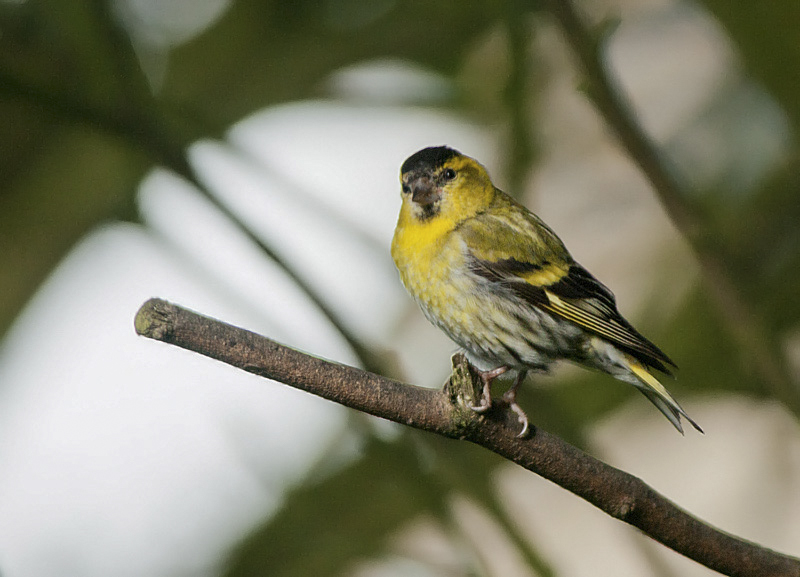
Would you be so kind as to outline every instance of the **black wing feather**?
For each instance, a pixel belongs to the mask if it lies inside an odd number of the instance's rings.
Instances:
[[[674,362],[654,344],[639,333],[618,311],[614,294],[578,263],[572,262],[566,275],[550,285],[538,286],[527,282],[521,275],[539,270],[544,266],[511,259],[492,262],[473,258],[470,263],[472,271],[490,281],[499,283],[527,302],[579,325],[583,328],[605,339],[646,365],[671,375],[666,365],[676,366]],[[562,301],[554,305],[548,293]]]

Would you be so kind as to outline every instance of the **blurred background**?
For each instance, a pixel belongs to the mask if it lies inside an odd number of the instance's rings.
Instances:
[[[519,397],[532,422],[639,477],[691,512],[722,529],[786,553],[800,556],[800,151],[800,4],[792,0],[761,2],[603,0],[577,6],[634,118],[654,140],[675,183],[670,197],[658,193],[595,107],[566,31],[545,4],[518,1],[316,0],[0,0],[0,573],[4,576],[439,576],[712,575],[572,495],[480,448],[394,426],[133,333],[133,315],[148,297],[159,296],[312,353],[426,386],[441,387],[448,375],[454,345],[427,323],[399,283],[388,252],[399,203],[398,171],[403,159],[424,146],[447,144],[486,163],[499,187],[521,199],[557,231],[575,257],[615,291],[621,311],[681,366],[669,388],[707,433],[680,435],[639,393],[610,378],[567,366],[527,384]]]

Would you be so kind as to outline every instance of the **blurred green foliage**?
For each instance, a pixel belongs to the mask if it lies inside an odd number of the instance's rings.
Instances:
[[[532,101],[538,97],[528,75],[537,67],[527,34],[534,34],[533,19],[549,20],[539,3],[405,0],[236,0],[205,31],[168,51],[165,77],[154,90],[127,32],[110,3],[102,0],[0,2],[0,295],[0,334],[4,333],[40,283],[71,246],[98,223],[114,219],[136,219],[134,199],[138,182],[148,169],[161,164],[192,178],[184,150],[197,137],[218,137],[233,123],[264,106],[317,96],[324,79],[343,66],[381,57],[407,59],[459,81],[462,91],[450,105],[471,117],[506,120],[510,189],[519,188],[536,155]],[[500,460],[470,447],[405,431],[391,442],[366,437],[361,458],[324,478],[312,478],[288,495],[280,511],[235,550],[228,564],[228,575],[341,575],[359,559],[381,557],[401,525],[423,514],[437,520],[447,532],[456,532],[446,503],[452,493],[468,494],[496,516],[512,539],[517,529],[504,517],[489,479]],[[704,225],[702,248],[709,248],[749,308],[745,322],[756,322],[762,331],[767,362],[785,364],[780,340],[800,323],[800,157],[795,140],[785,161],[733,208],[723,187],[710,186],[696,207]],[[707,0],[700,5],[717,17],[751,77],[782,107],[794,138],[800,128],[800,4],[793,0],[760,3]],[[737,391],[758,396],[775,395],[734,334],[713,291],[698,286],[658,340],[681,364],[695,391]],[[614,409],[636,392],[590,375],[582,375],[559,387],[522,396],[533,421],[581,445],[583,426]],[[498,111],[486,106],[486,87],[470,85],[469,56],[491,34],[502,36],[500,60],[510,63],[508,85],[496,92]],[[552,573],[528,544],[515,540],[538,575]],[[797,414],[797,383],[788,383],[794,389],[780,398]],[[480,560],[465,563],[464,574],[482,573]],[[670,385],[679,398],[687,393],[680,379]],[[787,366],[778,366],[779,379],[789,380]],[[431,463],[421,463],[422,453],[430,455]]]

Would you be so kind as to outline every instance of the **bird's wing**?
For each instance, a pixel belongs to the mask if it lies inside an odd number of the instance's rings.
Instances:
[[[488,281],[499,284],[529,304],[576,324],[588,331],[607,340],[646,365],[668,373],[667,364],[675,366],[674,362],[655,345],[640,334],[618,312],[613,293],[571,257],[557,236],[536,216],[526,211],[520,212],[510,205],[510,212],[487,212],[463,224],[461,234],[466,246],[468,263],[472,271]]]

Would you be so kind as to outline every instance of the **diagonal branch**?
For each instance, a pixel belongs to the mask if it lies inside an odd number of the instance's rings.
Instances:
[[[89,127],[119,139],[135,150],[144,154],[150,162],[165,166],[187,181],[270,259],[276,263],[339,333],[367,369],[376,370],[386,366],[385,359],[353,331],[317,288],[299,273],[294,265],[262,239],[245,220],[217,197],[206,184],[189,161],[186,151],[192,142],[204,137],[219,137],[211,122],[196,116],[189,118],[184,109],[179,110],[153,93],[140,66],[128,34],[116,20],[105,0],[92,0],[95,21],[93,28],[102,37],[97,42],[107,49],[103,51],[116,73],[109,83],[118,85],[118,91],[126,97],[120,101],[112,101],[106,105],[96,102],[88,93],[65,88],[57,83],[53,87],[23,79],[13,72],[0,66],[0,96],[20,101],[58,119]],[[86,63],[77,62],[78,68]]]
[[[725,259],[705,235],[705,224],[688,201],[687,188],[675,166],[671,165],[639,123],[631,106],[607,65],[604,43],[608,35],[608,26],[593,31],[586,25],[572,0],[548,0],[545,5],[556,19],[581,68],[587,95],[633,160],[648,179],[670,218],[688,242],[696,255],[709,292],[716,304],[720,314],[743,353],[772,394],[796,413],[800,412],[800,394],[789,376],[782,353],[765,328],[762,320],[745,300],[725,263]]]
[[[487,414],[479,415],[468,408],[478,396],[481,384],[461,354],[454,357],[454,373],[444,390],[432,390],[405,384],[352,367],[324,360],[295,350],[253,333],[198,314],[159,299],[150,299],[140,309],[134,322],[138,334],[196,352],[258,375],[269,378],[375,416],[452,438],[466,440],[482,446],[567,489],[612,516],[636,527],[657,541],[710,568],[731,576],[800,576],[800,561],[721,532],[685,512],[637,478],[597,460],[548,432],[538,429],[526,439],[517,439],[517,418],[500,403]]]

